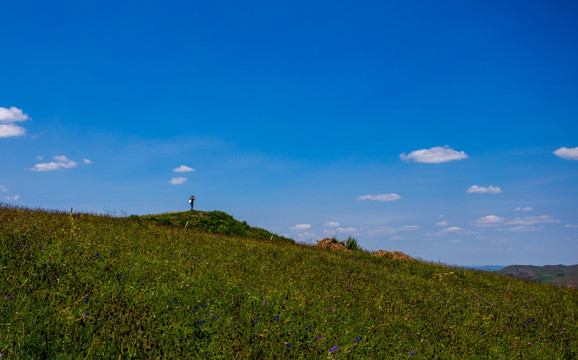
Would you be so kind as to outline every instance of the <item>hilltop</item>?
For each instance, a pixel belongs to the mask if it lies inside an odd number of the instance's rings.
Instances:
[[[18,208],[0,205],[0,353],[7,358],[22,359],[126,358],[131,359],[265,359],[294,358],[365,359],[414,358],[575,359],[578,355],[578,298],[576,290],[521,280],[497,274],[414,261],[399,261],[390,256],[374,256],[364,251],[333,251],[294,243],[290,240],[245,228],[247,234],[238,236],[238,222],[224,214],[206,212],[117,217]],[[234,230],[206,224],[229,224]]]
[[[550,265],[542,266],[520,265],[512,265],[496,271],[499,273],[527,280],[564,286],[576,289],[578,289],[578,265],[567,266],[563,265]]]

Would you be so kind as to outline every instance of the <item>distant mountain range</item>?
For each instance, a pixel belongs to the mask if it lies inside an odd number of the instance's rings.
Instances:
[[[566,265],[549,265],[543,266],[521,265],[511,265],[498,270],[495,272],[515,277],[538,282],[558,285],[571,288],[578,289],[578,265],[564,266]]]

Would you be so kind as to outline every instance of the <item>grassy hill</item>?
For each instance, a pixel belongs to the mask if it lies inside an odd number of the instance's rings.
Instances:
[[[0,353],[8,359],[120,358],[125,359],[278,359],[282,358],[375,359],[403,358],[440,359],[491,358],[576,359],[578,354],[578,292],[574,290],[515,279],[502,275],[413,261],[398,261],[360,251],[336,252],[303,245],[247,228],[248,234],[242,236],[223,227],[205,226],[202,219],[214,219],[210,213],[195,212],[119,218],[104,216],[24,209],[0,205]],[[230,217],[215,213],[227,224]]]
[[[534,266],[526,265],[512,265],[496,271],[499,273],[527,280],[543,283],[549,283],[578,289],[578,265],[567,266],[561,265]]]

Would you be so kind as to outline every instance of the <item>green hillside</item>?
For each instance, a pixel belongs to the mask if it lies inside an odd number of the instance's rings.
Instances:
[[[414,261],[399,261],[386,257],[377,257],[363,251],[331,251],[298,244],[275,236],[254,234],[249,226],[241,237],[236,230],[203,225],[201,218],[212,219],[211,213],[181,213],[150,216],[113,217],[24,209],[0,204],[0,352],[6,359],[294,359],[387,359],[410,358],[433,359],[576,359],[578,355],[578,294],[576,290],[515,279],[507,276]],[[222,223],[235,224],[222,212]]]
[[[547,283],[570,287],[578,290],[578,265],[567,266],[561,265],[531,266],[532,265],[512,265],[496,271],[499,273],[527,280],[543,283]]]

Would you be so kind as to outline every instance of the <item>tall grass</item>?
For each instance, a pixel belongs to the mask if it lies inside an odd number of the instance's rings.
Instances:
[[[533,283],[493,274],[418,262],[403,262],[371,256],[368,252],[330,252],[269,237],[229,235],[169,224],[139,217],[126,218],[23,209],[2,205],[0,211],[0,353],[7,358],[22,359],[132,358],[137,359],[232,359],[328,358],[339,359],[437,358],[442,359],[486,358],[573,359],[578,355],[577,324],[578,295],[575,290]]]

